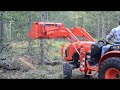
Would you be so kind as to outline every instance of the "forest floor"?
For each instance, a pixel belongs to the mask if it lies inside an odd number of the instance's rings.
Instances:
[[[19,60],[17,61],[18,64],[18,62],[22,64],[22,69],[20,66],[20,69],[11,69],[1,68],[0,71],[0,78],[3,79],[63,79],[63,64],[61,63],[57,63],[55,64],[54,62],[46,63],[46,65],[39,65],[37,60],[35,59],[34,58],[34,64],[33,61],[33,57],[32,60],[29,56],[25,55],[25,56],[15,58],[17,59],[11,61],[14,61],[16,64],[16,61],[15,60]],[[72,79],[86,79],[83,76],[85,75],[78,70],[80,69],[75,69],[74,71],[73,69]],[[94,79],[96,79],[96,77],[91,78]],[[6,61],[8,60],[3,60]],[[13,66],[15,66],[14,64]],[[36,63],[35,61],[36,60]]]
[[[63,79],[63,65],[64,61],[61,57],[60,54],[61,44],[65,43],[63,41],[62,43],[58,41],[56,42],[55,42],[51,48],[49,48],[50,50],[48,54],[48,59],[50,60],[45,60],[45,65],[41,65],[40,62],[39,56],[40,56],[38,48],[34,48],[34,50],[33,55],[29,55],[27,51],[27,45],[21,44],[16,45],[16,43],[11,45],[10,48],[6,49],[4,52],[3,57],[7,57],[6,59],[0,60],[0,79]],[[75,69],[74,71],[73,69],[72,79],[85,79],[84,76],[85,75],[78,70],[80,69]],[[92,79],[96,79],[96,77],[92,77]],[[55,52],[57,53],[54,53]]]

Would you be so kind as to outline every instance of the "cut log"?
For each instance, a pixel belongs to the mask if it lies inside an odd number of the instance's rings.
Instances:
[[[31,60],[25,57],[22,57],[18,59],[21,61],[21,62],[29,67],[34,70],[36,69],[36,65],[35,67],[30,61]]]

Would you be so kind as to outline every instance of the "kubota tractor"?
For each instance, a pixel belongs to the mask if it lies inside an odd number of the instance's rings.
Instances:
[[[66,79],[70,79],[72,75],[72,70],[76,69],[74,68],[79,68],[80,71],[85,73],[85,76],[93,76],[97,74],[98,72],[98,78],[101,79],[119,79],[120,77],[120,45],[119,43],[111,46],[109,50],[101,57],[101,53],[102,49],[103,46],[109,44],[104,40],[95,41],[95,39],[83,28],[76,27],[72,28],[66,28],[63,23],[45,22],[34,22],[28,34],[30,38],[35,39],[43,39],[41,38],[48,39],[66,38],[69,42],[69,44],[67,46],[63,45],[61,50],[61,54],[65,61],[64,65],[63,66],[63,70],[64,78]],[[92,62],[95,62],[94,65],[89,64]],[[80,39],[76,37],[81,37]]]

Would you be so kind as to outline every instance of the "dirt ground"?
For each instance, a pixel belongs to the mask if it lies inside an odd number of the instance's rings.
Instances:
[[[28,56],[20,56],[22,57],[18,57],[12,61],[14,62],[12,63],[16,63],[16,59],[17,61],[17,66],[20,66],[20,68],[18,69],[9,69],[9,70],[5,68],[2,68],[1,66],[0,71],[0,78],[3,79],[63,79],[63,66],[61,62],[59,65],[59,63],[55,65],[56,64],[52,62],[52,64],[44,65],[40,65],[38,64],[38,60],[32,58],[32,59]],[[74,71],[73,69],[72,79],[86,79],[83,76],[85,75],[78,70],[80,69],[75,69]],[[96,77],[91,78],[94,79],[96,79]],[[13,66],[15,66],[14,64]],[[19,65],[18,64],[19,62]],[[12,67],[12,64],[11,65]]]

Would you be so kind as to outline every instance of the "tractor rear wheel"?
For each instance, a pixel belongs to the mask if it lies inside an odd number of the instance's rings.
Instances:
[[[101,79],[120,79],[120,58],[108,58],[110,59],[106,60],[102,63],[98,72],[98,78]]]
[[[72,73],[72,68],[70,64],[69,63],[65,63],[63,66],[63,71],[64,79],[71,79]]]

